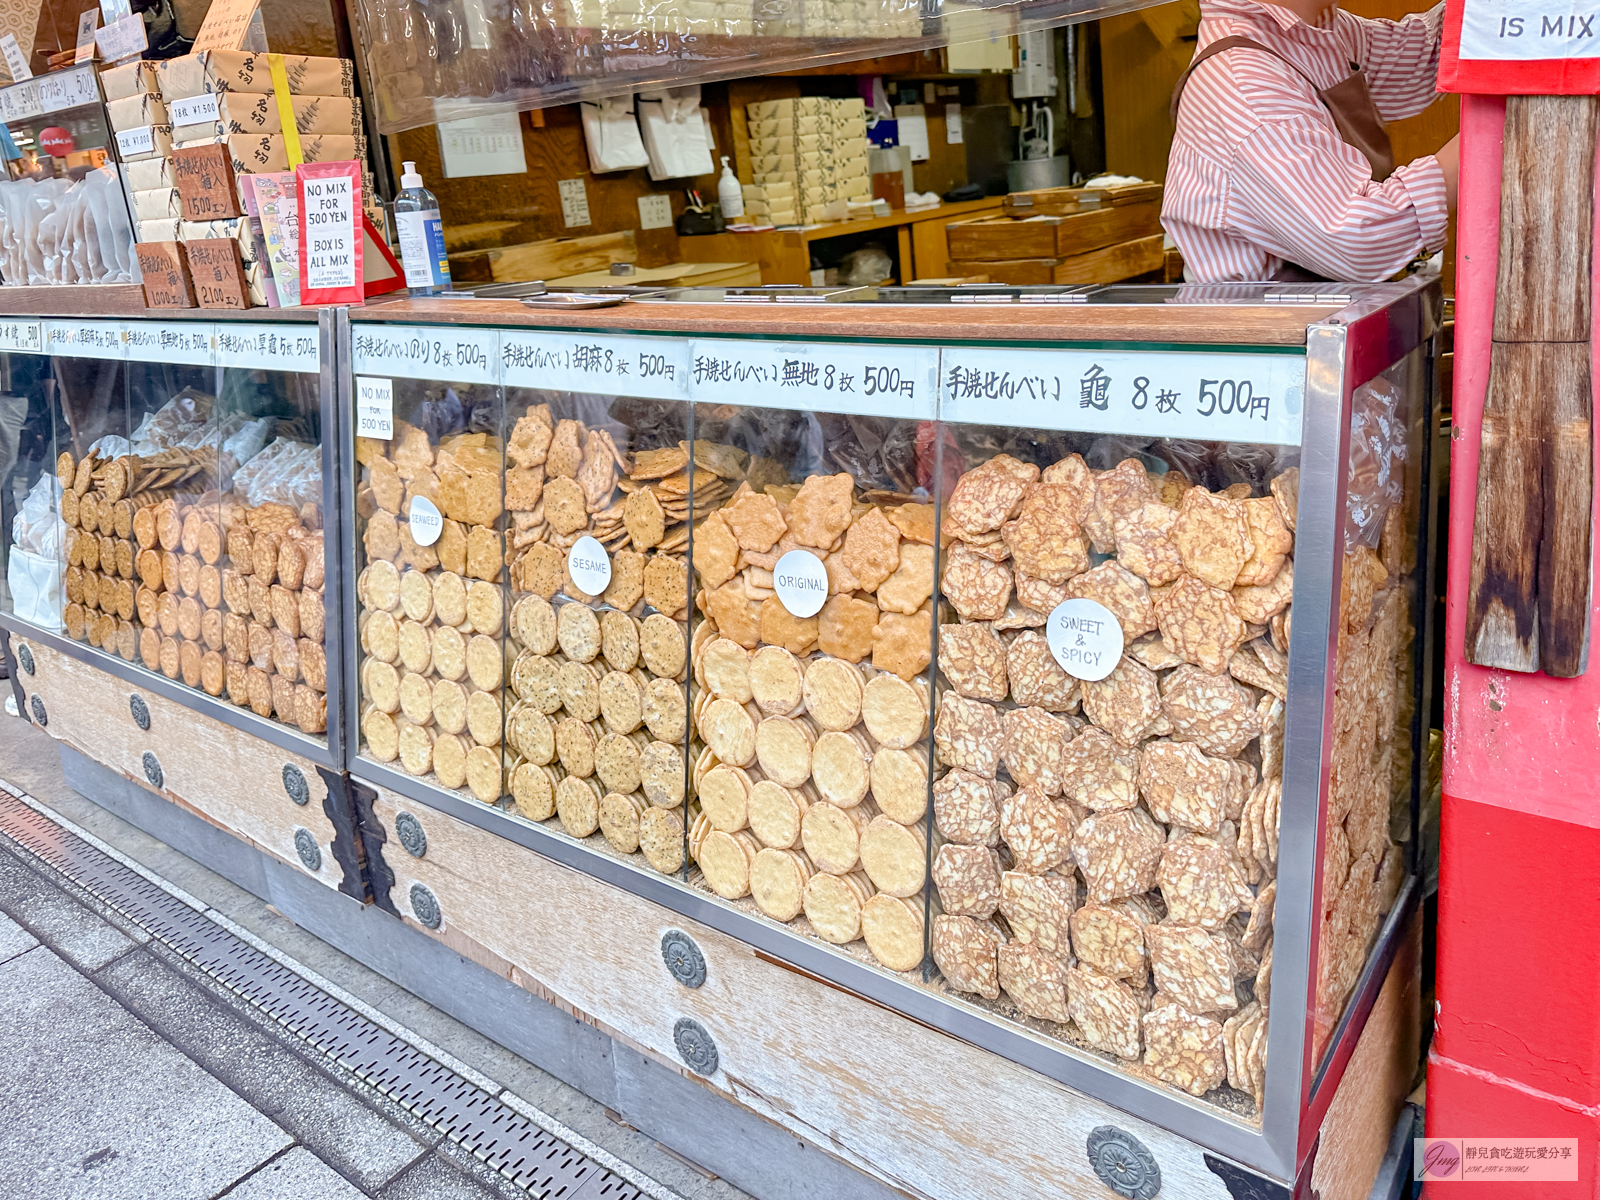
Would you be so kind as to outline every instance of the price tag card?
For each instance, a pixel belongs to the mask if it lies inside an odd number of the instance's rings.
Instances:
[[[241,215],[231,156],[227,146],[215,144],[173,149],[169,159],[169,166],[174,185],[178,190],[184,220],[197,222],[224,219]]]
[[[687,399],[690,370],[689,343],[679,339],[543,331],[503,330],[500,342],[500,359],[503,366],[503,383],[507,386],[595,392],[669,400]]]
[[[363,248],[361,232],[362,202],[360,164],[354,161],[302,164],[295,169],[300,206],[299,241],[299,263],[302,305],[360,303],[363,299]]]
[[[363,323],[352,326],[352,370],[359,375],[373,374],[452,382],[498,384],[499,331],[471,327],[415,326]]]
[[[125,160],[152,153],[155,148],[153,126],[142,126],[130,130],[120,131],[115,134],[120,156]]]
[[[217,362],[223,368],[258,369],[313,374],[320,372],[320,342],[317,324],[259,324],[252,322],[223,322],[216,325]]]
[[[0,319],[0,351],[27,353],[41,353],[43,349],[43,333],[42,322],[35,320]]]
[[[121,322],[67,319],[52,319],[45,323],[45,351],[52,356],[121,360],[127,357]]]
[[[193,283],[184,246],[177,241],[149,241],[137,243],[135,247],[139,262],[147,308],[196,308]]]
[[[122,323],[127,356],[130,360],[144,362],[170,362],[176,364],[209,367],[215,365],[216,328],[212,323],[180,321],[152,322],[131,320]]]
[[[693,357],[689,396],[698,401],[912,419],[933,419],[939,354],[935,347],[697,339],[690,343]]]
[[[1286,445],[1300,444],[1305,364],[1304,354],[1176,352],[1085,349],[1044,350],[1021,348],[956,346],[941,351],[940,417],[950,422],[982,424],[998,423],[1029,428]]]
[[[172,101],[167,106],[170,124],[175,127],[218,121],[219,113],[216,94],[208,93],[203,95]]]
[[[196,298],[201,308],[244,310],[252,307],[237,240],[233,238],[191,239],[186,245]]]
[[[391,440],[393,436],[393,379],[365,376],[359,376],[354,379],[356,420],[356,436],[385,440]]]

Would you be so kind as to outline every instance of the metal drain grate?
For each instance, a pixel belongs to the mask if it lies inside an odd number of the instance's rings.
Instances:
[[[540,1200],[647,1200],[647,1193],[474,1084],[216,924],[211,919],[0,788],[0,831],[256,1008]]]

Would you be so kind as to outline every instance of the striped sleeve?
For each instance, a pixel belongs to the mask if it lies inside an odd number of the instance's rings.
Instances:
[[[1437,100],[1436,83],[1439,63],[1444,7],[1442,1],[1428,12],[1410,14],[1399,21],[1357,18],[1365,52],[1362,56],[1372,96],[1385,122],[1413,116]]]
[[[1306,119],[1265,122],[1239,143],[1232,165],[1231,223],[1239,233],[1275,256],[1334,279],[1379,280],[1394,274],[1420,253],[1436,251],[1444,245],[1448,215],[1444,176],[1434,157],[1421,158],[1399,168],[1382,184],[1371,180],[1369,162],[1323,122]]]

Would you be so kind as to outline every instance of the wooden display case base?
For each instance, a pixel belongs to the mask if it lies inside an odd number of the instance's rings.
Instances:
[[[0,300],[9,316],[75,316],[112,317],[130,315],[146,315],[148,311],[142,286],[135,284],[80,284],[48,286],[5,286],[0,289]]]
[[[71,785],[113,812],[255,893],[298,924],[619,1113],[629,1124],[758,1197],[1058,1198],[1110,1196],[1086,1154],[1089,1133],[1108,1126],[1139,1140],[1161,1169],[1161,1194],[1203,1200],[1319,1195],[1324,1200],[1365,1200],[1378,1177],[1418,1058],[1418,930],[1414,925],[1396,955],[1298,1184],[1265,1179],[1175,1134],[778,961],[744,943],[425,805],[380,789],[371,809],[386,839],[367,875],[394,880],[389,896],[403,919],[340,894],[329,845],[315,874],[299,860],[291,832],[321,816],[318,803],[297,807],[283,793],[284,751],[156,696],[145,696],[151,729],[142,730],[129,712],[128,685],[90,666],[32,642],[35,675],[20,677],[26,700],[41,698]],[[704,983],[688,988],[670,974],[662,949],[668,934],[691,942],[704,962]],[[403,848],[395,819],[410,812],[427,839],[419,857]],[[144,775],[144,751],[156,753],[166,774],[158,791]],[[299,765],[316,788],[316,769]]]

